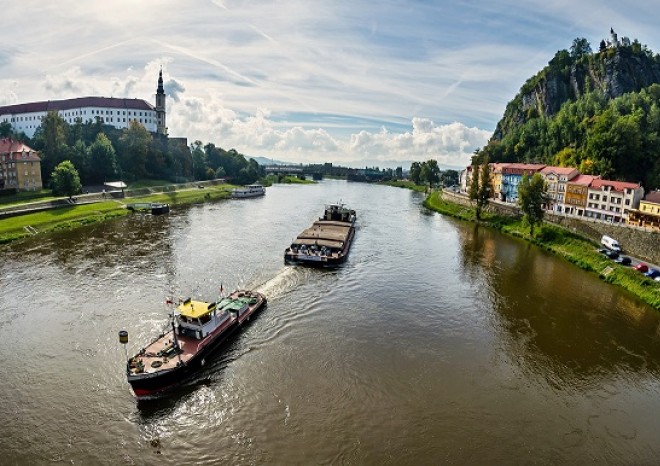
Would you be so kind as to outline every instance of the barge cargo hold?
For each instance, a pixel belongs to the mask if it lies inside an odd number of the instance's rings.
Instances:
[[[335,267],[346,261],[355,233],[356,212],[342,204],[332,204],[325,207],[324,215],[309,228],[300,233],[290,246],[285,250],[284,259],[286,264],[296,264],[320,267]]]

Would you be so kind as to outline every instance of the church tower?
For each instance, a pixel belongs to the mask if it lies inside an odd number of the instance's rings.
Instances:
[[[157,90],[156,95],[156,103],[155,107],[157,116],[157,133],[165,135],[167,134],[166,117],[166,97],[163,86],[162,67],[159,74]]]

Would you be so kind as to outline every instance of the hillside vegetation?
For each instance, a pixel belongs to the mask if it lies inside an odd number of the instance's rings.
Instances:
[[[599,175],[608,179],[641,182],[646,190],[660,187],[660,81],[660,57],[635,40],[629,45],[614,47],[602,47],[594,54],[585,39],[575,39],[570,51],[560,50],[544,69],[528,80],[507,107],[488,145],[476,153],[477,157],[486,156],[493,162],[537,162],[560,166],[577,166],[581,173]]]

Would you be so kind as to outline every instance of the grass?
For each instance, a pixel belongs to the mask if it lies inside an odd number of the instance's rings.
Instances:
[[[23,191],[7,196],[0,196],[0,206],[5,207],[32,202],[50,200],[58,198],[52,194],[52,191],[44,189],[39,191]]]
[[[557,226],[545,224],[538,228],[533,236],[530,235],[528,226],[523,219],[485,213],[479,223],[515,237],[519,237],[561,257],[586,271],[597,274],[606,282],[622,287],[656,309],[660,309],[660,283],[650,279],[629,267],[623,266],[614,262],[597,252],[597,245],[591,241]],[[440,192],[434,192],[423,202],[426,207],[437,212],[467,221],[476,221],[476,214],[473,208],[445,201]],[[611,271],[604,273],[610,267]]]
[[[146,188],[160,186],[171,185],[172,183],[166,180],[157,180],[145,179],[143,180],[137,180],[133,182],[127,184],[127,189],[131,190],[134,189]]]
[[[279,176],[277,175],[269,175],[264,178],[263,183],[264,186],[271,186],[276,183],[287,184],[314,184],[317,182],[312,180],[306,179],[301,179],[296,176],[292,175]]]
[[[41,212],[6,218],[0,222],[0,244],[6,243],[37,234],[74,228],[80,226],[100,222],[114,218],[121,217],[130,213],[125,207],[127,203],[139,203],[162,202],[172,205],[179,205],[199,203],[229,198],[233,185],[224,184],[202,188],[193,188],[177,191],[171,191],[141,196],[126,197],[120,201],[115,200],[62,207]]]
[[[378,184],[381,184],[396,187],[410,189],[417,192],[425,192],[428,186],[424,185],[420,185],[416,184],[412,181],[406,180],[392,180],[388,181],[383,181]]]

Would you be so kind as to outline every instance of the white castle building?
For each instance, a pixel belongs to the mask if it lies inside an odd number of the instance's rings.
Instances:
[[[163,88],[162,69],[159,74],[155,106],[141,99],[94,97],[84,97],[62,100],[44,101],[4,106],[0,106],[0,123],[8,121],[16,132],[23,132],[29,137],[33,137],[36,130],[41,124],[41,120],[51,111],[57,111],[60,117],[70,124],[74,124],[78,118],[83,122],[94,122],[97,118],[104,124],[120,129],[128,128],[131,121],[138,121],[151,133],[167,134],[166,119],[166,96]]]

